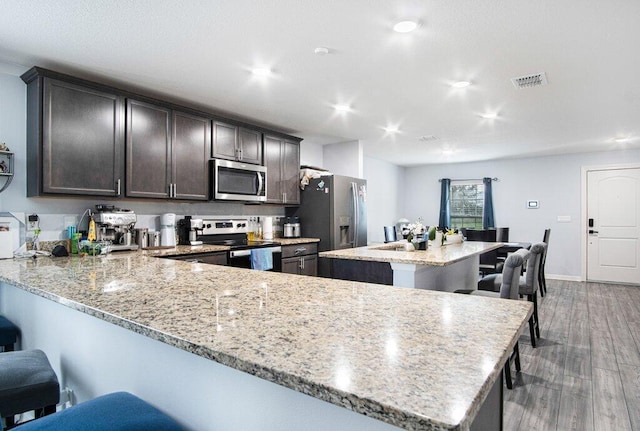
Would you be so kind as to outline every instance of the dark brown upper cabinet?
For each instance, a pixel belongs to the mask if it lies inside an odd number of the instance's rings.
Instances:
[[[262,165],[263,159],[262,136],[262,132],[217,121],[213,121],[213,134],[212,157],[216,158],[243,162],[253,164]]]
[[[27,196],[54,194],[111,196],[121,196],[124,184],[124,99],[114,93],[42,76],[33,70],[22,76],[27,85]]]
[[[197,200],[209,200],[209,179],[208,158],[211,145],[211,120],[205,117],[177,111],[173,111],[172,128],[172,169],[173,197],[178,199]]]
[[[127,172],[126,195],[130,197],[165,198],[192,200],[208,200],[208,171],[207,167],[208,153],[211,143],[211,126],[208,118],[172,110],[163,106],[129,99],[127,103]]]
[[[267,168],[267,203],[294,205],[299,205],[300,201],[299,176],[300,157],[299,142],[295,142],[274,136],[264,135],[264,164]]]
[[[274,182],[271,193],[278,193],[271,202],[293,204],[299,202],[297,183],[299,159],[299,139],[250,124],[227,119],[167,101],[34,66],[21,76],[27,87],[27,196],[56,195],[74,195],[195,200],[207,200],[209,196],[209,157],[235,160],[258,165],[263,165],[263,134],[279,136],[278,151],[286,160],[271,160]]]

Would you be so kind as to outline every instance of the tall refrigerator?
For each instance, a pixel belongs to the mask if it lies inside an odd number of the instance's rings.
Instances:
[[[366,193],[366,180],[347,176],[333,175],[312,179],[301,193],[301,203],[299,207],[288,209],[287,216],[299,216],[302,236],[320,238],[318,250],[322,251],[367,246]],[[330,270],[329,259],[319,259],[319,276],[330,277]]]

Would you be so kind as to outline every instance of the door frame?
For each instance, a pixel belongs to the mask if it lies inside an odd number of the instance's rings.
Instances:
[[[635,169],[640,169],[640,163],[630,163],[626,164],[614,164],[587,166],[582,166],[581,171],[581,237],[581,281],[587,281],[587,243],[588,239],[587,230],[587,210],[588,206],[587,183],[587,179],[589,171],[612,170]]]

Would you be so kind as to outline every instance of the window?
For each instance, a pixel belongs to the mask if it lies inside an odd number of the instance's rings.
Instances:
[[[484,184],[480,183],[461,182],[456,184],[452,183],[450,187],[450,195],[451,227],[456,228],[470,228],[483,229]]]

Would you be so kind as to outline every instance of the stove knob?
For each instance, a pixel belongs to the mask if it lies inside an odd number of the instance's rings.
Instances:
[[[246,223],[241,223],[243,224],[239,224],[238,227],[246,227]]]
[[[206,228],[210,228],[213,226],[211,224],[207,224],[206,227]]]

